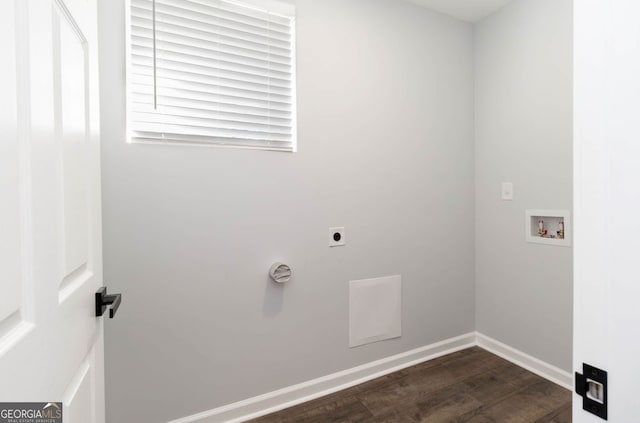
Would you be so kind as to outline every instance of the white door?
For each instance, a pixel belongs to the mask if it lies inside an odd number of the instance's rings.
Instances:
[[[2,0],[0,20],[0,201],[0,402],[64,402],[64,423],[85,423],[104,422],[103,319],[95,317],[94,294],[102,284],[98,105],[96,0]]]
[[[608,421],[620,423],[640,422],[638,387],[640,378],[640,2],[636,0],[580,0],[574,2],[575,16],[575,214],[574,351],[574,369],[582,374],[583,362],[608,372]],[[599,422],[603,420],[583,410],[583,399],[574,394],[573,421],[577,423]]]

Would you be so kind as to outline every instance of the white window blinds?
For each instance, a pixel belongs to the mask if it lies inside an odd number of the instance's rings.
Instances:
[[[237,147],[295,151],[295,104],[294,19],[292,10],[287,13],[276,13],[222,0],[130,0],[130,49],[128,81],[129,98],[128,129],[131,141],[172,142],[225,145]]]

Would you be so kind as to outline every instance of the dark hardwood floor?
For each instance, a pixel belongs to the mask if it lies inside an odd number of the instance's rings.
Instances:
[[[252,421],[256,423],[291,422],[384,422],[388,423],[403,422],[526,423],[571,423],[571,392],[486,351],[475,347],[439,358],[365,383]]]

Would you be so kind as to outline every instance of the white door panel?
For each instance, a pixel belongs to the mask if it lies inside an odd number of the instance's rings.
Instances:
[[[583,362],[608,372],[608,421],[624,423],[640,421],[640,413],[637,406],[637,382],[640,375],[640,343],[637,334],[640,323],[638,260],[640,244],[640,190],[637,185],[640,180],[640,128],[638,124],[640,113],[640,3],[636,0],[583,0],[574,2],[575,24],[575,141],[574,150],[575,194],[574,369],[581,373]],[[577,423],[594,423],[604,421],[583,410],[581,397],[574,394],[573,421]]]
[[[15,9],[13,4],[9,4],[6,13],[0,15],[0,50],[8,53],[0,63],[0,77],[3,83],[0,99],[0,164],[0,232],[0,278],[2,282],[2,293],[3,299],[0,303],[0,338],[21,322],[22,286],[22,278],[20,258],[21,243],[20,238],[20,167],[19,162],[20,156],[17,138],[17,111],[15,82],[16,78],[16,70]]]
[[[54,91],[57,104],[55,122],[58,147],[61,153],[58,188],[61,194],[59,199],[60,225],[62,232],[60,239],[60,250],[62,254],[61,274],[59,279],[60,299],[64,300],[91,278],[92,270],[89,264],[89,199],[88,154],[90,146],[89,129],[87,118],[89,110],[87,87],[84,76],[88,73],[87,46],[86,38],[74,19],[57,1],[53,18]]]
[[[102,284],[98,100],[96,0],[10,0],[3,2],[3,13],[0,17],[0,50],[4,56],[0,68],[0,196],[0,273],[2,288],[0,303],[0,402],[45,402],[64,401],[65,422],[104,422],[103,332],[101,319],[95,317],[94,293]]]

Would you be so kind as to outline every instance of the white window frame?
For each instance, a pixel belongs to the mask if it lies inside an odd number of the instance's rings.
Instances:
[[[131,51],[132,47],[131,36],[131,0],[125,0],[125,66],[126,125],[126,143],[133,144],[163,145],[224,148],[287,152],[297,152],[298,148],[297,119],[297,46],[295,5],[293,0],[245,0],[241,1],[231,0],[224,0],[237,5],[255,9],[286,17],[292,19],[291,32],[291,71],[292,75],[291,86],[292,103],[291,108],[291,144],[289,148],[276,148],[270,145],[268,140],[264,140],[264,145],[245,145],[226,142],[213,142],[209,140],[203,140],[199,142],[195,142],[172,140],[157,140],[141,139],[134,136],[131,127],[131,78],[132,62]]]

